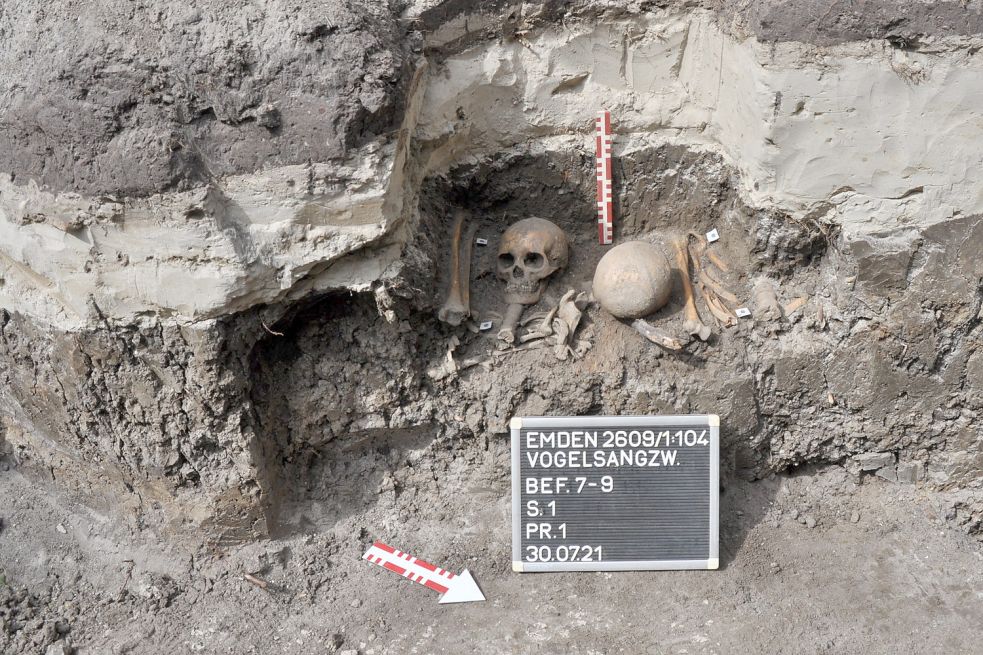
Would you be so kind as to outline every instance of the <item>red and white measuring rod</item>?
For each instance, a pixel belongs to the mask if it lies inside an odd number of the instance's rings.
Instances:
[[[362,557],[366,560],[383,567],[395,573],[427,587],[441,594],[440,604],[476,601],[484,601],[485,598],[470,573],[465,569],[459,576],[396,549],[377,540]]]
[[[612,139],[610,111],[601,109],[596,120],[596,166],[598,231],[600,245],[610,245],[613,241],[613,206],[612,183]]]

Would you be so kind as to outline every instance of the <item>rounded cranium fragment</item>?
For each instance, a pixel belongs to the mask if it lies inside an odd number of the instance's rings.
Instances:
[[[593,294],[604,309],[618,318],[641,318],[654,312],[667,304],[672,288],[672,270],[668,259],[659,247],[645,241],[629,241],[614,247],[601,258],[597,265],[593,280]]]
[[[506,283],[505,299],[510,304],[532,305],[538,302],[546,286],[548,277],[567,265],[569,254],[569,247],[566,235],[557,225],[545,219],[534,217],[518,221],[507,229],[501,239],[497,263],[497,276]]]

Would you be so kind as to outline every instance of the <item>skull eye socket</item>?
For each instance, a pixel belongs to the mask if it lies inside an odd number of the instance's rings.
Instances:
[[[503,253],[498,256],[498,263],[501,268],[512,268],[515,264],[515,260],[514,256],[509,253]]]
[[[543,267],[545,263],[545,257],[539,253],[531,252],[524,255],[523,262],[524,266],[532,270],[536,270]]]

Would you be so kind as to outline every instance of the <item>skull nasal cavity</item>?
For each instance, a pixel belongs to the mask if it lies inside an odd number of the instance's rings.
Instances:
[[[531,252],[525,255],[523,262],[525,266],[533,270],[541,268],[545,262],[545,256],[539,253]]]

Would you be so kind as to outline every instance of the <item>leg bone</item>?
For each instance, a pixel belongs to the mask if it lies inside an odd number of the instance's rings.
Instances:
[[[470,316],[469,296],[471,246],[470,239],[462,245],[462,234],[465,215],[463,211],[458,211],[455,220],[451,242],[450,273],[450,282],[447,297],[444,303],[438,311],[438,319],[453,326],[459,326],[463,320]]]

